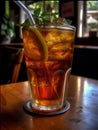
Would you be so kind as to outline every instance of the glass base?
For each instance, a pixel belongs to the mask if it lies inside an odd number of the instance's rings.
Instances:
[[[67,101],[65,101],[62,108],[57,110],[50,111],[48,110],[49,111],[44,110],[38,111],[34,109],[36,108],[31,107],[31,105],[32,101],[30,100],[28,101],[24,104],[24,109],[27,113],[28,111],[28,114],[32,114],[43,115],[50,116],[48,115],[52,116],[50,115],[56,115],[61,114],[69,110],[70,106],[70,103]]]
[[[36,104],[32,102],[31,101],[31,105],[30,103],[32,109],[35,111],[40,112],[42,111],[43,112],[47,113],[60,110],[62,106],[62,104],[60,105],[57,104],[57,105],[44,106],[38,105],[40,104]]]

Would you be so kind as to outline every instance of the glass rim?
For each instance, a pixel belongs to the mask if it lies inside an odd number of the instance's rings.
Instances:
[[[35,25],[31,25],[28,27],[40,28],[44,28],[49,29],[47,28],[54,29],[54,28],[57,29],[65,29],[69,30],[76,31],[76,27],[72,25],[66,24],[56,24],[58,25],[54,24],[33,24]]]

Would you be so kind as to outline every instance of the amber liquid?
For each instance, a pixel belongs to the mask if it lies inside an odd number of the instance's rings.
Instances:
[[[28,75],[28,79],[30,83],[32,99],[33,101],[32,105],[35,104],[34,107],[39,109],[42,106],[46,107],[45,110],[49,110],[48,108],[50,107],[50,111],[51,110],[56,109],[61,107],[64,100],[64,93],[66,93],[66,91],[64,83],[66,71],[71,67],[73,55],[73,49],[74,33],[72,30],[68,30],[51,28],[52,29],[47,28],[41,29],[43,28],[38,29],[42,36],[45,41],[45,42],[46,47],[45,47],[43,48],[40,42],[43,42],[42,38],[39,35],[38,37],[36,32],[30,28],[25,28],[23,31],[23,32],[24,52],[27,70]],[[47,46],[48,50],[48,57],[44,54],[47,53],[45,50]],[[45,58],[44,60],[44,57],[47,57],[47,59]]]
[[[34,102],[39,105],[44,106],[54,106],[60,104],[60,101],[62,104],[62,96],[64,96],[63,93],[65,88],[64,83],[65,74],[68,69],[71,65],[70,60],[66,60],[50,61],[43,62],[37,61],[32,61],[30,60],[26,57],[27,70],[30,83],[31,89],[31,94],[32,92]]]

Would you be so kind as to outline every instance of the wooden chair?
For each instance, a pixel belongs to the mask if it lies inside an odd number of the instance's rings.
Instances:
[[[17,59],[15,64],[14,67],[11,80],[12,84],[14,82],[17,82],[18,77],[21,65],[21,64],[23,60],[23,49],[22,49],[18,52],[17,57]]]
[[[0,46],[0,84],[12,83],[17,82],[20,70],[21,65],[23,58],[23,48],[19,48],[18,46],[18,48],[13,46],[5,45],[4,46]]]

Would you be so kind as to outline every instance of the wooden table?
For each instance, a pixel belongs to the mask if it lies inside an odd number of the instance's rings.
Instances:
[[[11,84],[3,85],[0,86],[0,130],[98,130],[98,82],[97,80],[89,79],[88,78],[71,75],[68,92],[68,96],[67,100],[69,101],[71,106],[69,110],[66,112],[62,114],[54,116],[46,116],[30,115],[24,111],[23,107],[24,103],[30,99],[29,89],[28,82],[23,82]]]

